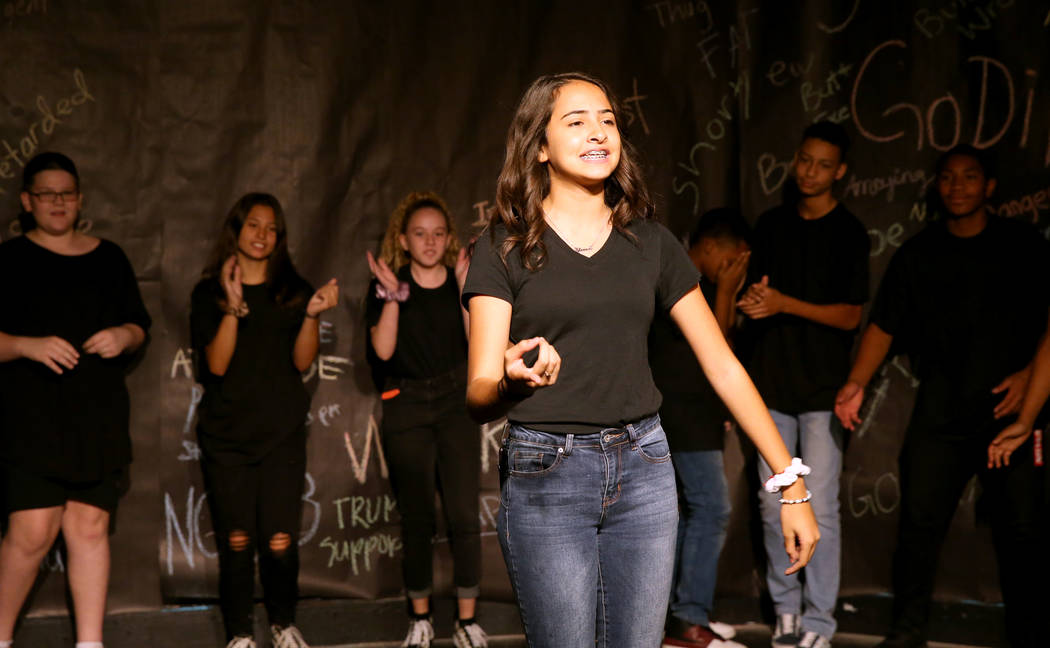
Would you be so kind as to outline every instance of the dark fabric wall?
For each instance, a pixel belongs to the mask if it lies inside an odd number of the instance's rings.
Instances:
[[[154,609],[169,601],[215,596],[217,565],[195,446],[194,409],[200,394],[190,371],[188,299],[222,217],[236,198],[252,189],[276,193],[289,213],[292,257],[311,283],[339,278],[343,302],[324,317],[321,356],[306,378],[313,397],[302,544],[302,595],[375,597],[400,591],[398,522],[376,429],[380,411],[365,359],[362,301],[369,277],[364,252],[376,248],[390,211],[406,191],[431,188],[445,195],[464,234],[490,204],[511,113],[527,83],[541,73],[579,69],[607,79],[625,101],[624,123],[643,153],[662,219],[683,234],[705,208],[738,204],[751,219],[778,201],[801,128],[818,118],[841,121],[856,139],[850,167],[837,192],[871,230],[873,287],[895,249],[930,217],[922,199],[938,152],[959,141],[994,147],[1003,172],[997,197],[1000,213],[1046,226],[1050,183],[1050,102],[1047,7],[1031,2],[786,2],[671,0],[636,2],[388,2],[181,0],[162,1],[0,0],[0,204],[0,237],[14,236],[21,167],[34,152],[52,149],[70,154],[82,168],[86,228],[121,245],[132,259],[155,323],[145,359],[131,376],[135,454],[131,487],[116,521],[110,610]],[[914,390],[905,362],[897,361],[875,379],[864,425],[850,440],[843,479],[844,543],[843,593],[886,591],[898,500],[896,458]],[[956,599],[997,600],[998,594],[987,531],[975,527],[971,491],[953,524],[938,595]],[[753,489],[744,478],[749,447],[732,442],[729,448],[735,515],[722,566],[721,592],[737,595],[757,594],[751,530]],[[484,596],[510,597],[494,534],[497,427],[478,436],[484,454],[482,508],[485,559]],[[64,611],[61,554],[53,555],[33,610]],[[438,563],[438,583],[448,588],[448,558]]]

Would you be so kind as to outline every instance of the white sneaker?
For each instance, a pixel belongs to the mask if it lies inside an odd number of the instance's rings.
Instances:
[[[469,623],[465,625],[461,625],[459,620],[456,620],[454,625],[453,638],[454,645],[458,648],[488,648],[487,635],[477,622]]]
[[[293,625],[282,627],[271,624],[272,648],[309,648],[297,627]]]
[[[256,648],[256,644],[252,636],[235,636],[226,646],[226,648]]]
[[[830,639],[815,632],[806,631],[798,644],[798,648],[831,648],[832,645]]]
[[[401,645],[402,648],[430,648],[431,641],[434,637],[434,631],[429,617],[424,619],[410,619],[408,631],[405,641]]]
[[[714,621],[709,621],[708,628],[718,635],[727,640],[733,638],[736,634],[735,628],[730,624]]]
[[[797,648],[801,639],[800,616],[795,614],[781,614],[777,616],[775,627],[772,634],[771,641],[772,648]]]

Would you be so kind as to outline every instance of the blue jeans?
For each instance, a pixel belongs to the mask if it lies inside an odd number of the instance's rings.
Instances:
[[[783,573],[791,564],[785,551],[780,515],[780,494],[770,494],[759,488],[759,496],[768,566],[766,579],[776,614],[801,614],[801,630],[815,632],[830,639],[837,628],[834,613],[839,588],[841,535],[840,526],[839,483],[842,465],[842,430],[829,411],[806,412],[793,416],[770,409],[769,411],[790,454],[801,457],[813,472],[804,478],[808,489],[813,493],[811,503],[819,528],[820,540],[813,558],[805,568],[804,585],[799,578],[799,573],[787,576]],[[763,483],[773,472],[765,461],[759,457],[759,477]]]
[[[679,520],[674,582],[670,610],[674,616],[697,625],[708,625],[713,601],[720,554],[724,543],[731,512],[727,482],[724,471],[723,454],[721,450],[676,452],[671,455],[679,483],[681,516]]]
[[[498,521],[499,538],[530,648],[656,648],[660,643],[672,576],[677,520],[674,474],[666,438],[657,415],[626,426],[584,435],[546,433],[511,424],[501,450],[501,503]]]

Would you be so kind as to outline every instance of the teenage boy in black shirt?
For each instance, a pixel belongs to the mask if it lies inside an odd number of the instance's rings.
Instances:
[[[783,557],[784,540],[779,521],[780,497],[763,491],[759,493],[768,565],[766,579],[777,617],[771,644],[776,647],[828,648],[837,625],[833,616],[839,587],[840,549],[839,479],[842,465],[842,432],[832,416],[836,390],[849,368],[849,353],[868,293],[869,238],[863,225],[831,194],[832,184],[845,174],[849,140],[841,125],[820,121],[806,128],[792,166],[800,198],[761,215],[756,226],[750,276],[757,278],[739,302],[740,310],[751,319],[747,334],[753,346],[749,369],[789,450],[796,451],[812,472],[807,478],[822,540],[802,583],[797,574],[785,575],[788,564]],[[760,479],[764,481],[773,471],[759,460]]]
[[[1050,246],[1031,225],[990,215],[985,204],[997,184],[984,152],[963,144],[945,153],[938,162],[936,185],[947,218],[933,223],[899,248],[884,276],[848,382],[839,391],[835,411],[844,426],[851,429],[858,422],[864,387],[896,341],[907,352],[921,383],[899,460],[902,498],[898,542],[894,562],[894,604],[892,632],[881,647],[908,648],[925,645],[929,609],[940,550],[963,489],[974,473],[980,478],[998,561],[1010,645],[1016,647],[1047,646],[1045,613],[1050,609],[1039,567],[1045,560],[1045,539],[1041,538],[1040,488],[1030,440],[1015,451],[1007,467],[989,469],[988,444],[1015,418],[1029,378],[1029,367],[1050,314]]]
[[[649,336],[649,361],[655,383],[664,398],[660,410],[661,423],[667,435],[678,483],[680,515],[674,581],[664,646],[708,648],[744,648],[741,644],[729,640],[735,633],[730,625],[710,621],[709,616],[713,603],[720,553],[725,539],[731,511],[723,460],[724,435],[728,411],[700,368],[685,337],[667,314],[656,314]],[[701,274],[700,286],[723,334],[728,336],[736,321],[736,301],[746,278],[749,255],[749,228],[737,209],[721,208],[704,213],[689,240],[689,256]]]

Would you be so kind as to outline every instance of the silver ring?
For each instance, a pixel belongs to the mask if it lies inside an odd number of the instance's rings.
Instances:
[[[547,371],[549,372],[544,372],[543,376],[548,379],[552,376],[551,372]]]

